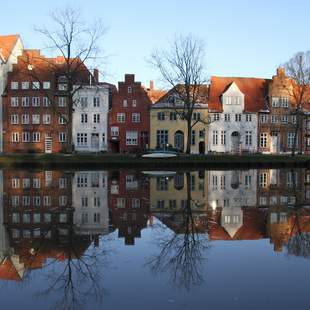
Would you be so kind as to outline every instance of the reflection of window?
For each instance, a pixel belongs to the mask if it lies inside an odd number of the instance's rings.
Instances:
[[[159,191],[168,191],[168,178],[164,177],[158,177],[156,180],[156,189]]]
[[[140,208],[140,199],[136,198],[133,198],[132,201],[132,208]]]
[[[23,223],[30,223],[30,214],[26,213],[24,213],[23,216]]]
[[[125,208],[126,199],[124,198],[117,198],[116,205],[117,208]]]
[[[173,210],[177,209],[176,208],[176,200],[169,200],[169,208]]]
[[[260,205],[263,206],[267,205],[267,197],[261,196],[260,199]]]
[[[19,213],[13,213],[12,216],[12,223],[19,223],[20,221],[20,217]]]
[[[65,213],[60,213],[59,216],[59,222],[62,223],[66,223],[67,221],[67,214]]]
[[[163,200],[157,200],[157,208],[160,209],[164,209],[165,205],[165,201]]]
[[[138,188],[138,182],[134,175],[126,175],[126,190],[134,190]]]
[[[174,178],[174,187],[178,190],[179,190],[183,189],[184,185],[184,174],[180,173],[179,173],[175,175]]]
[[[82,196],[81,199],[81,206],[83,207],[87,207],[88,205],[88,197],[86,196]]]
[[[92,173],[91,178],[91,186],[94,187],[99,187],[99,173]]]
[[[88,185],[88,179],[87,174],[81,174],[83,173],[79,174],[78,173],[77,180],[77,187],[87,187]]]

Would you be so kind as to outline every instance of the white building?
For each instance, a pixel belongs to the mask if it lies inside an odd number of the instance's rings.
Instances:
[[[107,194],[107,171],[77,171],[74,175],[72,190],[73,207],[75,208],[73,219],[74,224],[78,234],[85,235],[90,235],[107,234],[109,231],[109,216]]]
[[[267,84],[265,79],[249,78],[236,78],[214,77],[211,78],[209,102],[209,109],[210,123],[208,131],[208,150],[212,152],[234,153],[249,152],[257,152],[258,112],[264,107],[265,99],[267,92]]]
[[[109,85],[88,85],[90,86],[85,86],[76,93],[75,104],[72,123],[73,126],[72,131],[72,139],[75,151],[80,152],[94,152],[107,151],[107,138],[108,122],[109,100]]]
[[[7,78],[8,72],[12,71],[13,64],[17,64],[17,57],[21,55],[23,50],[23,44],[19,35],[8,35],[4,36],[0,36],[0,153],[3,149],[3,122],[2,115],[3,113],[2,96],[7,84]]]

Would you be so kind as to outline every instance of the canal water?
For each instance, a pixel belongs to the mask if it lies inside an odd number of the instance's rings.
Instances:
[[[310,169],[290,169],[187,171],[85,170],[81,171],[60,170],[1,170],[0,175],[0,290],[1,309],[213,309],[309,309],[310,301]]]

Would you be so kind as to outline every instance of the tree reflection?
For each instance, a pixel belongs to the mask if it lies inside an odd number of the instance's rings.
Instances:
[[[47,261],[44,267],[46,272],[45,275],[45,288],[36,293],[36,297],[45,298],[52,294],[58,297],[51,308],[58,309],[83,309],[87,303],[100,303],[105,293],[103,285],[102,268],[107,264],[107,250],[98,250],[99,236],[79,235],[76,234],[72,220],[73,216],[73,209],[69,211],[70,217],[70,223],[62,227],[58,226],[55,231],[56,236],[54,245],[58,253]],[[33,249],[32,261],[29,262],[30,270],[37,257],[41,255],[45,250],[48,240],[44,239]],[[31,273],[26,273],[28,277]]]
[[[157,244],[160,250],[158,254],[150,258],[147,263],[153,273],[165,273],[169,274],[172,283],[179,288],[184,288],[189,291],[192,286],[201,285],[203,282],[203,270],[205,259],[206,250],[208,247],[208,238],[206,233],[206,215],[196,214],[193,211],[193,207],[200,202],[192,200],[191,185],[191,174],[187,171],[186,176],[187,185],[186,189],[187,199],[186,203],[182,206],[181,210],[173,213],[168,218],[164,215],[162,220],[165,224],[158,224],[157,227],[159,229],[158,233]],[[167,227],[171,228],[172,232],[167,233]]]

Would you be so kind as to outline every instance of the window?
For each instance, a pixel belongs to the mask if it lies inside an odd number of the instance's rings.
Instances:
[[[268,115],[264,114],[261,114],[260,117],[260,122],[263,123],[267,123],[268,121]]]
[[[51,206],[51,196],[43,196],[43,205],[46,206]]]
[[[44,222],[46,223],[50,223],[51,221],[51,214],[47,213],[45,213],[44,216]]]
[[[32,83],[32,89],[36,90],[40,89],[40,82],[36,81],[35,81],[33,82]]]
[[[59,124],[66,124],[66,119],[64,115],[60,116],[59,117]]]
[[[29,97],[22,97],[22,107],[29,107],[30,103],[30,101]]]
[[[218,179],[217,175],[212,175],[212,190],[217,190],[218,186]]]
[[[297,173],[293,171],[289,171],[288,173],[287,171],[287,186],[289,187],[293,187],[295,185],[296,187],[297,183]]]
[[[140,113],[132,113],[132,122],[135,123],[140,123]]]
[[[80,146],[87,146],[87,133],[77,133],[77,145]]]
[[[44,90],[49,89],[50,89],[50,82],[48,81],[44,81],[43,84],[43,89],[46,89]]]
[[[27,81],[25,81],[21,83],[21,87],[23,90],[28,89],[29,89],[29,82]]]
[[[278,123],[278,115],[272,115],[271,118],[271,123]]]
[[[32,198],[32,202],[33,206],[38,206],[39,207],[41,203],[41,199],[40,196],[33,196]]]
[[[265,148],[267,147],[267,133],[261,133],[260,136],[260,147]]]
[[[53,176],[53,172],[51,171],[45,171],[45,187],[51,187],[52,185]]]
[[[160,146],[168,144],[168,130],[164,130],[166,129],[162,130],[157,130],[156,132],[156,136],[157,146]]]
[[[29,213],[24,213],[23,216],[23,223],[30,223],[31,217]],[[29,238],[30,236],[30,230],[29,232]]]
[[[289,148],[293,148],[294,146],[295,137],[295,133],[289,132],[291,133],[287,133],[287,147]],[[297,146],[297,141],[298,143],[297,139],[297,135],[296,138],[296,148]]]
[[[11,116],[11,124],[18,124],[19,123],[19,119],[18,114],[14,114],[12,115]]]
[[[245,175],[245,187],[247,188],[251,187],[252,183],[252,176],[250,175]]]
[[[96,107],[100,107],[100,97],[94,97],[93,100],[93,106]]]
[[[19,206],[19,196],[17,195],[13,195],[11,198],[11,205],[14,206]]]
[[[196,143],[196,131],[192,129],[191,132],[191,145],[195,145]]]
[[[126,145],[138,145],[138,132],[136,131],[126,131]]]
[[[63,207],[67,205],[67,196],[63,195],[62,195],[60,196],[59,197],[59,206]]]
[[[11,89],[14,90],[18,89],[19,83],[14,81],[12,82],[11,83]]]
[[[13,132],[12,135],[12,142],[19,142],[19,133],[17,132]]]
[[[199,130],[199,138],[204,138],[205,136],[205,130]]]
[[[40,217],[41,219],[40,213],[34,213],[33,216],[33,222],[36,223],[40,223],[40,219],[41,221]]]
[[[86,97],[80,97],[79,99],[81,103],[81,108],[83,109],[87,108],[88,104],[88,98]]]
[[[235,121],[237,122],[241,122],[241,114],[235,114]]]
[[[216,113],[217,114],[213,114],[213,121],[219,121],[220,119],[220,114]]]
[[[275,97],[272,97],[272,107],[279,107],[279,98]]]
[[[94,197],[94,207],[100,207],[100,197]]]
[[[22,142],[30,142],[30,132],[22,132]]]
[[[128,88],[128,93],[132,93],[132,87],[130,85]]]
[[[295,124],[297,123],[297,116],[296,115],[292,115],[292,123]]]
[[[94,223],[100,223],[100,213],[94,213]]]
[[[18,107],[18,97],[11,97],[11,107]]]
[[[32,141],[35,142],[40,142],[40,132],[33,132],[32,135]]]
[[[40,115],[38,114],[33,114],[32,117],[32,124],[40,124]]]
[[[163,112],[158,112],[157,115],[157,119],[160,120],[165,120],[165,113]]]
[[[168,191],[168,179],[165,177],[157,177],[156,180],[156,190],[159,191]]]
[[[259,178],[259,186],[262,188],[266,188],[267,186],[267,173],[260,173]]]
[[[226,131],[221,131],[221,145],[226,145]]]
[[[132,107],[136,107],[137,105],[137,100],[133,99],[135,100],[132,100]]]
[[[124,123],[125,121],[125,113],[117,113],[117,122],[120,123]]]
[[[127,107],[128,106],[128,102],[127,99],[124,99],[123,102],[123,107]]]
[[[58,100],[58,106],[61,107],[66,107],[66,97],[59,97]]]
[[[66,91],[67,89],[67,84],[61,83],[63,84],[59,84],[58,87],[58,89],[61,91]]]
[[[81,123],[87,123],[88,121],[88,114],[86,113],[82,113],[81,116]]]
[[[245,134],[245,145],[247,146],[251,146],[252,144],[252,131],[246,131]]]
[[[22,124],[29,124],[29,114],[22,114]]]
[[[26,188],[30,188],[30,178],[23,178],[23,188],[25,189]]]
[[[213,130],[212,133],[212,141],[213,145],[218,145],[218,131],[217,130]]]
[[[251,122],[252,120],[252,115],[250,114],[246,114],[246,122]]]
[[[289,101],[288,98],[282,98],[280,99],[281,105],[282,107],[287,108],[288,108]]]
[[[131,203],[132,208],[140,208],[140,199],[136,198],[133,198],[132,201],[132,205]]]
[[[61,177],[63,178],[59,178],[59,188],[62,189],[67,188],[67,178]]]
[[[44,114],[43,117],[43,124],[51,124],[51,115],[49,114]]]
[[[175,112],[170,112],[170,120],[177,120],[177,113]]]
[[[19,178],[13,177],[12,180],[12,188],[19,188],[20,186],[20,182]]]
[[[224,118],[225,122],[230,122],[230,114],[224,114]]]
[[[37,188],[37,189],[41,187],[40,184],[40,179],[38,178],[33,178],[33,188]]]
[[[63,143],[66,142],[66,133],[64,132],[60,132],[59,135],[59,142]]]
[[[88,207],[88,197],[86,196],[82,196],[81,199],[81,206],[84,207]]]
[[[192,117],[194,121],[197,121],[201,119],[201,117],[200,113],[196,112],[194,112]]]
[[[43,104],[42,102],[43,107],[49,107],[50,105],[50,101],[48,97],[43,97]]]
[[[80,173],[79,175],[78,173],[77,180],[77,187],[87,187],[88,185],[88,175],[85,173]]]
[[[12,216],[12,223],[19,223],[20,221],[20,217],[19,213],[13,213]]]
[[[32,106],[35,107],[39,107],[40,105],[40,97],[32,97]]]
[[[93,117],[93,122],[96,123],[100,123],[100,114],[94,114]]]
[[[288,122],[288,115],[283,115],[282,118],[282,122],[283,124],[287,124]]]
[[[111,129],[111,135],[114,136],[118,136],[119,134],[119,128],[114,126],[112,126]]]

